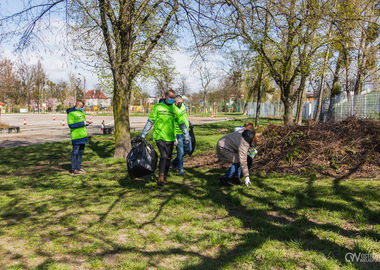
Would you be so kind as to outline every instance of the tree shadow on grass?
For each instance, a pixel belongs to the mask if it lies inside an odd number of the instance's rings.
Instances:
[[[203,177],[196,171],[192,171],[192,175],[202,178],[202,183],[205,183],[204,188],[209,191],[209,198],[216,204],[224,207],[228,211],[229,215],[237,218],[243,222],[245,228],[256,230],[260,233],[248,233],[245,237],[245,241],[233,249],[215,258],[205,258],[202,263],[194,266],[187,267],[186,269],[214,269],[223,268],[226,264],[233,263],[235,259],[247,254],[251,254],[268,240],[289,241],[297,241],[303,250],[316,251],[325,257],[334,259],[343,265],[347,265],[345,259],[345,255],[349,252],[355,252],[364,254],[367,252],[358,248],[352,250],[338,244],[331,240],[321,238],[312,232],[313,229],[326,230],[331,230],[338,234],[355,240],[357,232],[348,230],[334,224],[316,222],[303,215],[297,214],[298,210],[307,208],[311,205],[332,210],[337,210],[338,205],[334,203],[330,204],[327,202],[322,206],[318,206],[320,201],[313,185],[316,180],[313,176],[307,181],[306,189],[299,189],[293,192],[286,192],[272,188],[266,184],[271,179],[263,177],[254,178],[253,185],[265,191],[270,190],[278,193],[282,196],[295,197],[297,200],[295,207],[286,207],[279,206],[276,200],[265,197],[254,196],[249,190],[243,187],[233,188],[222,188],[216,187],[218,177]],[[269,206],[269,211],[258,209],[248,209],[237,200],[233,194],[232,190],[253,201]],[[372,265],[357,265],[359,268],[378,267],[380,264]],[[217,175],[221,174],[221,170],[213,170],[208,173]],[[270,217],[273,210],[286,218],[280,216]]]
[[[27,173],[31,170],[37,166],[43,166],[47,167],[58,166],[64,161],[68,161],[71,151],[71,145],[67,142],[58,142],[54,143],[47,143],[39,145],[25,147],[7,148],[0,149],[0,154],[3,158],[0,163],[1,169],[4,173],[9,172],[13,173],[18,171],[20,172]]]
[[[234,263],[237,259],[247,255],[251,255],[265,243],[271,240],[286,242],[297,241],[303,251],[315,251],[327,258],[333,258],[342,265],[347,265],[345,254],[354,251],[327,239],[322,239],[313,233],[313,229],[332,231],[343,236],[351,238],[357,237],[357,232],[342,228],[334,224],[316,222],[303,215],[297,214],[297,210],[307,208],[311,205],[318,208],[317,200],[319,199],[314,186],[315,178],[311,176],[307,183],[306,188],[288,192],[270,187],[267,183],[271,179],[266,177],[255,177],[253,184],[260,189],[275,192],[288,197],[295,197],[297,201],[294,207],[287,207],[279,206],[276,200],[266,197],[260,197],[250,193],[245,187],[223,188],[218,187],[218,175],[221,170],[211,170],[206,176],[193,169],[189,169],[187,179],[195,178],[201,182],[201,187],[208,191],[205,196],[195,197],[199,200],[211,200],[214,204],[227,210],[229,216],[237,218],[241,221],[245,229],[254,230],[244,235],[242,243],[230,250],[224,250],[221,255],[212,258],[193,251],[190,255],[187,251],[181,249],[151,252],[134,248],[128,252],[135,252],[143,254],[179,254],[197,257],[203,261],[199,264],[188,266],[183,269],[218,269]],[[166,200],[162,202],[159,209],[153,219],[143,224],[143,226],[154,223],[162,210],[174,196],[177,192],[183,196],[194,197],[186,180],[181,183],[170,183],[166,188],[165,194]],[[248,209],[242,202],[232,194],[237,192],[252,201],[268,206],[269,210],[257,209]],[[118,253],[126,252],[120,245],[103,252],[102,256]],[[338,205],[325,203],[321,208],[336,210]],[[290,257],[279,260],[276,264],[281,265],[281,260],[297,262],[295,258]],[[358,268],[369,268],[376,267],[375,265],[357,265]],[[365,253],[366,251],[356,247],[355,252]],[[134,186],[130,180],[129,185]],[[258,266],[262,263],[257,261]],[[171,192],[171,196],[166,195]]]
[[[222,174],[221,170],[214,169],[204,172],[191,167],[182,182],[171,182],[163,188],[151,184],[149,178],[136,181],[123,176],[115,179],[124,189],[112,190],[116,187],[96,188],[94,182],[82,187],[79,182],[59,178],[59,171],[48,172],[44,170],[29,172],[24,175],[25,179],[17,179],[17,184],[11,189],[24,188],[37,191],[48,191],[54,189],[62,189],[63,193],[50,206],[45,203],[52,199],[47,198],[37,203],[31,202],[24,205],[29,208],[21,207],[22,194],[14,195],[15,200],[4,206],[8,211],[3,211],[1,217],[10,227],[12,223],[21,223],[28,219],[39,222],[38,229],[47,228],[57,222],[69,230],[57,234],[57,238],[63,235],[81,242],[83,236],[103,241],[108,247],[90,254],[93,256],[107,257],[111,254],[134,252],[146,256],[178,254],[197,258],[202,262],[185,267],[185,269],[216,269],[228,266],[245,256],[252,256],[257,268],[263,263],[255,254],[266,242],[272,240],[285,242],[297,241],[302,251],[313,251],[327,258],[336,260],[340,265],[346,265],[345,254],[349,252],[367,253],[359,247],[347,248],[332,240],[319,237],[312,230],[321,230],[334,233],[354,241],[359,232],[331,223],[322,223],[300,213],[308,209],[323,209],[329,211],[345,211],[354,217],[356,211],[360,210],[368,217],[368,222],[378,222],[378,214],[356,198],[367,195],[374,198],[378,194],[374,191],[358,191],[338,182],[334,183],[334,194],[349,204],[325,200],[319,193],[316,183],[317,179],[313,177],[303,180],[302,185],[289,189],[271,185],[271,176],[253,176],[252,185],[255,191],[242,187],[219,187],[218,176]],[[126,193],[136,191],[147,193],[160,190],[156,197],[161,201],[154,216],[139,225],[138,229],[143,230],[146,226],[161,223],[158,219],[170,205],[176,194],[195,200],[204,200],[208,206],[212,201],[213,206],[226,210],[229,216],[239,220],[247,232],[242,235],[241,241],[233,249],[225,249],[212,258],[199,252],[189,251],[186,247],[176,248],[168,248],[162,251],[150,251],[137,247],[129,248],[89,230],[95,225],[101,224],[117,226],[106,218],[124,200]],[[104,195],[114,197],[106,209],[96,215],[96,219],[79,228],[71,227],[71,220],[76,216],[88,214],[86,208],[90,204],[94,208]],[[40,162],[54,155],[50,145],[38,151],[35,156],[29,149],[31,157],[17,161],[16,157],[12,156],[14,164],[10,164],[14,169],[24,163],[29,170],[35,162]],[[51,254],[40,254],[47,259],[39,267],[44,267],[56,261]],[[64,192],[74,184],[78,190],[74,197],[66,197]],[[285,206],[279,202],[281,197],[294,199],[295,203],[290,206]],[[379,239],[380,235],[372,230],[365,233],[375,239]],[[70,147],[66,145],[58,145],[59,151],[67,151]],[[377,268],[375,264],[367,266],[359,264],[358,268]],[[258,204],[265,207],[254,207],[247,205],[247,200],[253,204]],[[73,204],[77,207],[74,213],[69,211]],[[101,144],[95,146],[94,152],[100,151]],[[35,218],[40,213],[46,213],[40,216],[41,221]],[[290,256],[284,260],[298,260]],[[62,162],[63,156],[58,160],[50,162]],[[10,184],[1,186],[7,190]],[[260,196],[261,192],[272,196]],[[57,221],[56,215],[61,215]],[[282,265],[279,260],[276,265]]]
[[[89,139],[88,147],[101,158],[108,158],[112,157],[115,149],[115,143],[113,137],[107,136],[105,136],[101,141],[99,137],[95,139],[92,137],[87,138]]]

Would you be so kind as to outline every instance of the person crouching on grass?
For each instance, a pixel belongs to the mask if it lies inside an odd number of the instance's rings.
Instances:
[[[250,183],[249,172],[249,168],[247,160],[254,157],[257,152],[255,148],[258,145],[263,143],[264,138],[261,134],[257,134],[254,130],[246,129],[227,134],[218,140],[217,147],[217,156],[220,161],[232,163],[231,167],[228,170],[225,175],[220,178],[220,186],[231,186],[231,184],[241,184],[240,179],[243,174],[244,179],[244,183],[247,187]]]
[[[91,121],[86,121],[85,113],[83,113],[84,102],[82,100],[78,100],[73,108],[67,109],[67,122],[70,128],[70,132],[73,148],[71,156],[71,171],[73,176],[78,175],[81,173],[85,173],[85,170],[81,167],[82,155],[84,154],[85,144],[88,143],[86,126],[92,123]]]

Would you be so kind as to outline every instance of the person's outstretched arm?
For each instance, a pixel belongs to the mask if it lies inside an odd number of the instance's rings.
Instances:
[[[141,134],[141,137],[144,138],[146,137],[150,130],[153,126],[155,122],[157,115],[157,108],[155,105],[152,110],[144,127]]]
[[[240,166],[241,166],[245,184],[247,187],[250,183],[249,172],[247,161],[247,157],[248,151],[250,146],[249,143],[242,139],[238,149],[239,159]]]
[[[142,131],[141,136],[143,138],[145,138],[149,132],[151,128],[152,128],[154,124],[154,120],[148,119]]]
[[[186,143],[188,143],[190,141],[190,137],[189,132],[185,123],[181,123],[183,124],[179,124],[179,126],[185,138]]]

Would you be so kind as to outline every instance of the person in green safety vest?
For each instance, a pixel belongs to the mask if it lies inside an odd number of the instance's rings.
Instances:
[[[70,132],[73,148],[71,156],[71,169],[72,175],[78,175],[81,173],[85,173],[85,170],[81,167],[82,155],[84,154],[85,144],[88,143],[87,134],[87,130],[86,126],[92,123],[91,121],[86,121],[85,113],[83,111],[84,103],[82,100],[78,100],[73,108],[67,109],[67,122],[70,128]]]
[[[190,153],[192,149],[191,141],[190,139],[189,143],[185,143],[185,138],[178,124],[176,124],[175,129],[176,140],[177,144],[176,147],[177,151],[177,155],[175,159],[173,160],[172,165],[177,169],[178,169],[180,177],[185,175],[183,164],[183,159],[185,155]],[[183,98],[179,95],[177,95],[175,100],[175,104],[177,107],[179,111],[179,117],[181,121],[185,122],[187,129],[189,130],[190,123],[187,116],[187,112],[186,107],[183,103]]]
[[[176,94],[174,90],[170,90],[165,93],[165,98],[159,101],[159,103],[154,106],[149,116],[146,124],[141,134],[142,139],[146,137],[152,127],[154,126],[153,138],[156,142],[156,144],[160,153],[159,170],[159,177],[157,183],[159,185],[163,185],[167,184],[166,178],[170,166],[175,139],[175,123],[178,123],[179,127],[183,133],[185,139],[185,143],[189,143],[190,139],[189,132],[185,122],[180,116],[179,110],[174,104]]]

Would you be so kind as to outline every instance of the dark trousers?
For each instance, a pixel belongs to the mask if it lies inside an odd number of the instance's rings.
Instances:
[[[174,145],[174,142],[169,142],[161,140],[157,140],[156,143],[157,146],[160,153],[159,170],[160,175],[162,173],[166,175],[167,175],[168,172],[170,167],[170,162],[172,158],[172,154]]]
[[[71,169],[72,171],[81,169],[81,167],[82,155],[84,154],[85,144],[76,144],[78,145],[73,145],[73,148],[71,156]]]

